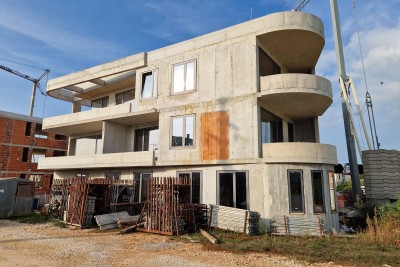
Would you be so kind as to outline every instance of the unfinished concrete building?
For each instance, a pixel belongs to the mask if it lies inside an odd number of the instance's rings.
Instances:
[[[68,156],[40,159],[39,166],[43,169],[55,169],[55,178],[88,177],[107,177],[117,179],[138,179],[141,189],[137,201],[145,200],[146,179],[151,176],[189,176],[191,180],[191,199],[193,203],[216,204],[259,212],[267,225],[276,216],[292,216],[310,219],[323,218],[327,229],[338,226],[333,168],[337,163],[336,147],[319,142],[318,118],[328,109],[332,102],[331,82],[315,74],[315,67],[324,45],[324,29],[320,18],[301,12],[284,12],[269,15],[170,46],[134,55],[48,81],[47,92],[50,96],[72,103],[72,113],[44,119],[44,130],[54,133],[62,133],[69,136]]]

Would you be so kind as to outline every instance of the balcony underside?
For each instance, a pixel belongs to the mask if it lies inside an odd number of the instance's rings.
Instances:
[[[332,145],[323,144],[317,143],[271,143],[267,144],[263,144],[263,158],[264,162],[269,163],[307,163],[322,164],[337,165],[337,156],[336,147]]]
[[[284,12],[271,15],[267,17],[267,24],[269,28],[268,32],[257,36],[260,43],[262,43],[265,48],[267,48],[277,61],[281,63],[286,68],[288,72],[307,72],[315,66],[324,46],[324,30],[322,22],[320,19],[312,15],[300,12]]]
[[[261,96],[260,101],[272,110],[276,111],[290,118],[298,120],[321,116],[329,107],[333,103],[331,83],[326,79],[318,76],[306,74],[280,74],[278,75],[274,75],[262,77],[260,79]]]
[[[154,160],[153,151],[142,151],[140,152],[112,153],[108,154],[87,155],[77,156],[55,157],[43,158],[39,159],[38,169],[42,169],[62,170],[67,169],[79,169],[98,168],[127,167],[150,166],[154,166]]]

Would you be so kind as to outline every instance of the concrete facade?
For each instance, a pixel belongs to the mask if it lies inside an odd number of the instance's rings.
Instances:
[[[42,119],[8,112],[0,111],[0,178],[13,178],[15,177],[29,179],[36,181],[36,185],[35,194],[50,193],[51,180],[53,179],[53,170],[49,169],[43,170],[38,168],[38,158],[43,157],[62,156],[66,154],[68,144],[67,137],[45,132],[40,129],[42,124]]]
[[[336,147],[319,143],[318,119],[332,103],[332,91],[330,82],[324,78],[314,75],[316,63],[325,43],[322,21],[313,15],[299,12],[285,12],[266,16],[177,44],[125,58],[48,81],[47,92],[53,97],[72,102],[72,113],[44,119],[44,129],[49,132],[66,134],[70,137],[67,157],[41,159],[39,163],[40,168],[56,169],[55,178],[69,178],[84,173],[92,177],[105,177],[107,172],[118,172],[120,179],[132,179],[135,174],[150,173],[154,176],[176,176],[180,173],[201,173],[200,198],[202,203],[228,205],[258,211],[267,223],[276,215],[288,215],[294,213],[298,216],[313,217],[319,216],[324,218],[328,230],[337,226],[338,217],[331,209],[336,201],[334,187],[331,192],[328,177],[337,163]],[[300,212],[294,212],[289,203],[295,206],[297,196],[303,204]],[[322,211],[315,213],[315,194],[321,194],[319,201]],[[92,110],[82,111],[81,105],[93,106]],[[321,182],[317,189],[313,189],[313,180]],[[301,186],[301,192],[294,192],[297,186]],[[319,171],[320,177],[313,175]]]

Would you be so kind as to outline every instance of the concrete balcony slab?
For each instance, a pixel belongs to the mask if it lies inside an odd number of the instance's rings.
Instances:
[[[77,169],[100,168],[123,167],[150,166],[154,166],[154,160],[153,151],[142,151],[138,152],[131,152],[117,153],[103,154],[91,155],[73,156],[57,157],[41,158],[38,163],[39,169],[51,169],[58,170],[73,169]]]
[[[332,145],[323,144],[317,143],[269,143],[267,144],[263,144],[263,159],[265,163],[305,163],[324,164],[328,164],[335,165],[338,163],[337,158],[337,154],[336,147]]]
[[[101,131],[103,126],[103,121],[108,121],[115,122],[127,125],[158,121],[159,111],[155,109],[153,109],[142,111],[137,111],[135,103],[127,103],[119,105],[103,108],[93,109],[88,111],[78,112],[44,119],[43,124],[43,128],[46,132],[57,133],[70,136]]]
[[[280,74],[268,76],[260,77],[261,101],[272,110],[278,111],[290,118],[295,119],[305,119],[323,115],[323,114],[333,102],[332,93],[332,89],[330,81],[322,77],[308,74]]]

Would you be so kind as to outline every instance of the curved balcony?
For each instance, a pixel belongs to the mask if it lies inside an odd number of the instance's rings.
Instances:
[[[324,164],[337,165],[337,156],[336,147],[332,145],[323,144],[317,143],[270,143],[268,144],[263,144],[263,158],[264,162],[269,163],[303,163]]]
[[[332,95],[332,89],[330,81],[322,77],[308,74],[279,74],[268,76],[260,77],[261,101],[272,110],[275,110],[293,119],[303,119],[320,116],[326,111],[333,102]]]
[[[260,43],[273,55],[276,60],[285,66],[288,72],[307,72],[315,66],[324,46],[324,28],[321,20],[317,17],[313,15],[305,13],[292,11],[273,14],[266,17],[266,32],[262,33],[257,36]]]

